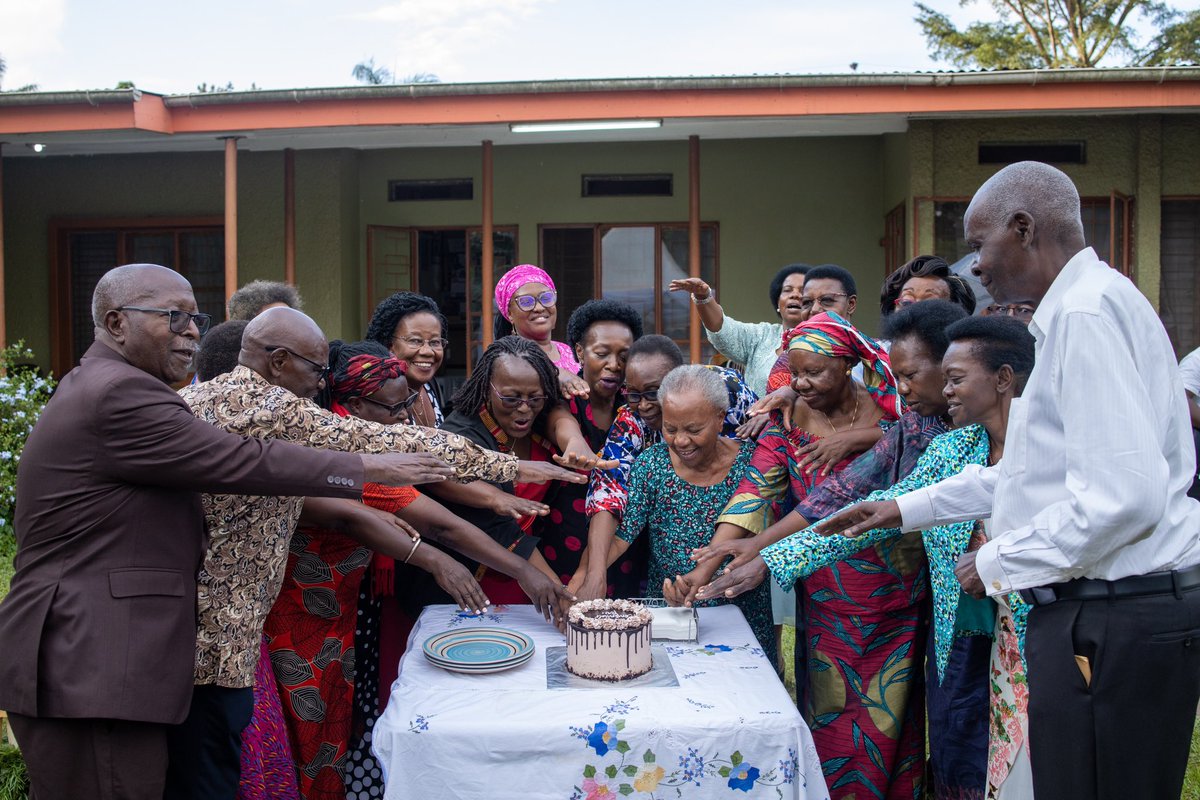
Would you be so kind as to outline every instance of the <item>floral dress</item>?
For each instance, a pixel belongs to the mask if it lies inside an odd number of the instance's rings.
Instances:
[[[797,636],[798,659],[803,654],[806,676],[797,675],[799,704],[809,722],[832,798],[864,797],[915,798],[923,791],[924,751],[924,700],[920,666],[924,657],[925,641],[920,610],[927,587],[924,553],[917,535],[862,549],[846,561],[817,569],[800,584],[798,619],[805,633]],[[749,471],[720,518],[758,534],[782,517],[823,479],[816,472],[799,470],[797,450],[818,438],[800,429],[785,430],[776,411],[772,425],[761,435]],[[850,465],[851,458],[834,465],[834,474]]]
[[[335,531],[303,528],[292,537],[282,590],[263,627],[298,773],[301,796],[309,800],[343,800],[355,781],[354,770],[361,767],[363,759],[351,756],[364,730],[354,735],[353,727],[356,666],[378,661],[378,654],[357,652],[355,638],[359,589],[370,560],[371,551],[348,536]],[[369,483],[364,486],[363,501],[369,506],[395,514],[419,496],[411,487],[390,487]],[[363,724],[375,721],[368,715]]]
[[[722,481],[712,486],[696,486],[680,478],[672,466],[667,445],[663,443],[652,445],[634,464],[629,489],[628,503],[617,536],[627,542],[632,542],[645,531],[649,534],[651,552],[648,587],[649,596],[661,597],[663,580],[690,572],[696,565],[688,558],[694,549],[706,545],[711,541],[716,521],[749,466],[755,447],[754,442],[743,442],[733,464]],[[776,651],[770,608],[769,587],[766,583],[732,600],[742,611],[771,663],[775,663]],[[731,601],[721,598],[696,604],[699,606],[721,605]]]
[[[662,441],[661,433],[648,427],[630,406],[622,405],[602,446],[601,455],[602,459],[618,461],[617,466],[604,470],[593,470],[586,499],[586,513],[589,518],[602,511],[608,511],[619,521],[624,515],[630,477],[635,459],[649,447]],[[741,373],[727,368],[710,366],[722,376],[729,394],[729,407],[724,420],[721,435],[733,439],[738,427],[746,420],[749,409],[759,398],[748,386]]]

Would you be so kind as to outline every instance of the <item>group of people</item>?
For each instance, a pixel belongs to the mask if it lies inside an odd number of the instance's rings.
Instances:
[[[18,478],[18,571],[0,613],[0,698],[25,753],[36,797],[380,798],[384,780],[369,745],[410,628],[425,605],[450,602],[471,613],[496,604],[530,602],[559,627],[571,602],[602,597],[661,597],[673,605],[737,604],[771,662],[779,665],[779,624],[795,620],[798,705],[810,725],[831,797],[1020,798],[1178,796],[1200,685],[1193,638],[1200,635],[1200,505],[1185,495],[1196,474],[1186,396],[1161,325],[1138,290],[1084,246],[1075,186],[1054,168],[1028,162],[1004,168],[978,191],[966,214],[966,235],[994,304],[975,315],[975,292],[938,257],[916,257],[881,286],[882,341],[857,329],[858,286],[839,265],[786,265],[767,287],[775,320],[742,323],[726,314],[709,285],[695,277],[672,282],[668,290],[688,293],[722,365],[689,364],[672,338],[647,332],[635,308],[605,299],[572,309],[559,342],[557,292],[551,276],[532,264],[511,268],[495,285],[496,337],[453,393],[437,379],[450,343],[436,299],[402,291],[376,307],[362,342],[328,341],[292,287],[255,281],[229,300],[229,320],[211,329],[182,276],[153,264],[118,267],[101,278],[92,301],[97,341],[61,384],[28,442]],[[1090,387],[1097,374],[1119,375],[1102,395]]]

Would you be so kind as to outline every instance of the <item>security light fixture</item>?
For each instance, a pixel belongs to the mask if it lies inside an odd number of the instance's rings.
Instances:
[[[626,120],[609,120],[575,121],[535,123],[510,123],[510,132],[517,133],[532,133],[590,131],[645,129],[653,129],[662,127],[662,119],[630,119]]]

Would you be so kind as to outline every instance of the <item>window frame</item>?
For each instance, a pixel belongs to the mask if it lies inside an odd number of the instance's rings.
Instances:
[[[117,234],[117,263],[113,264],[113,268],[128,263],[126,244],[128,235],[141,232],[160,233],[169,230],[175,234],[177,254],[179,234],[189,232],[208,232],[219,231],[224,236],[224,217],[219,215],[202,215],[198,216],[154,217],[56,218],[49,222],[50,360],[54,373],[62,376],[76,365],[72,345],[75,335],[71,294],[71,262],[70,235],[76,233],[95,233],[109,231]]]

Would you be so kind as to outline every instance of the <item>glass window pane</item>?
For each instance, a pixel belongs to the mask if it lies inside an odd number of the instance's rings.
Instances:
[[[602,295],[606,298],[628,303],[641,313],[646,334],[658,332],[655,316],[655,229],[651,227],[616,227],[603,231],[601,238]]]
[[[72,365],[76,364],[94,340],[92,313],[92,298],[96,285],[103,274],[117,265],[118,253],[118,234],[114,231],[70,233],[68,237],[70,269],[71,324],[72,328]]]
[[[554,280],[559,294],[557,319],[554,338],[566,342],[566,325],[571,313],[582,304],[595,297],[594,276],[594,251],[595,229],[591,226],[574,228],[547,228],[542,231],[542,266]]]
[[[179,234],[178,269],[192,284],[198,308],[201,312],[211,314],[216,322],[225,319],[224,248],[224,239],[222,230],[186,231]]]
[[[1111,265],[1110,252],[1110,204],[1108,198],[1101,199],[1084,199],[1081,203],[1081,214],[1083,223],[1085,243],[1094,249],[1100,259]]]
[[[173,230],[165,232],[140,232],[128,234],[126,241],[127,263],[145,263],[156,264],[179,270],[175,249],[175,238]]]
[[[664,227],[661,234],[662,266],[661,292],[663,320],[663,333],[675,339],[686,352],[689,345],[689,322],[691,311],[690,295],[683,292],[668,292],[667,288],[672,280],[686,278],[689,274],[689,242],[688,229],[679,227]],[[700,239],[701,251],[701,277],[711,286],[716,286],[716,238],[714,229],[702,226]],[[706,362],[716,353],[702,334],[702,359]]]
[[[1160,262],[1161,266],[1160,314],[1178,356],[1185,356],[1200,345],[1200,293],[1197,271],[1200,264],[1200,200],[1163,200],[1161,206],[1162,213]]]
[[[968,201],[936,201],[934,207],[935,253],[949,263],[953,264],[971,253],[965,241],[963,221],[968,204]]]
[[[465,375],[467,343],[467,280],[466,231],[462,229],[449,230],[425,230],[418,233],[417,259],[418,265],[418,291],[435,299],[448,323],[448,338],[450,342],[443,365],[443,374],[449,378]]]
[[[471,229],[470,234],[471,283],[470,294],[471,320],[471,340],[472,364],[476,363],[482,352],[482,304],[485,300],[492,305],[494,314],[499,314],[495,309],[494,295],[484,298],[482,294],[482,229]],[[514,230],[497,230],[493,229],[493,280],[497,279],[517,263],[517,236]]]

